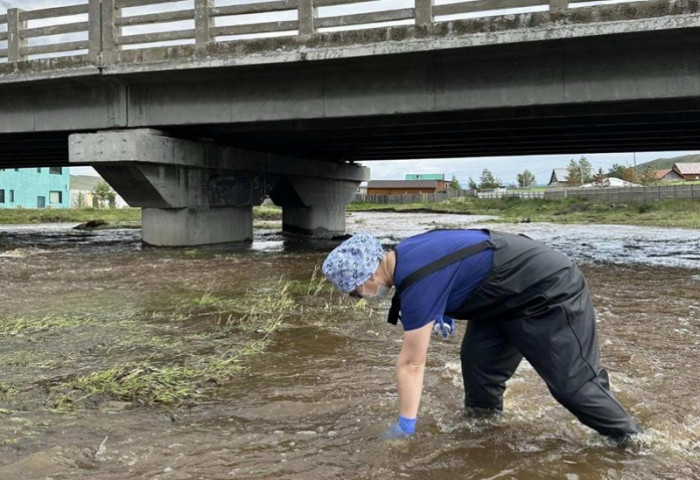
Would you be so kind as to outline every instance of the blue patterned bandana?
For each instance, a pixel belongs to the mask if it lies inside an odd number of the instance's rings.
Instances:
[[[369,279],[375,271],[384,255],[382,247],[378,239],[369,233],[363,232],[356,234],[335,248],[328,256],[324,262],[322,269],[324,276],[337,288],[343,292],[348,293]]]

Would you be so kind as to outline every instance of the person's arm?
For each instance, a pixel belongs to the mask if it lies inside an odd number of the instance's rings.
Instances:
[[[422,390],[424,371],[429,344],[433,329],[433,321],[420,328],[405,332],[403,336],[403,343],[396,366],[396,371],[399,400],[399,412],[400,416],[414,420],[417,416]]]

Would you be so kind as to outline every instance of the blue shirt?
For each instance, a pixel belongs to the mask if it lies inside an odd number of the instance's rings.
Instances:
[[[490,272],[494,250],[488,249],[449,265],[417,281],[401,293],[401,321],[405,331],[418,329],[435,320],[448,311],[456,311]],[[457,250],[489,239],[489,235],[481,230],[435,230],[408,238],[398,244],[395,248],[397,259],[394,275],[394,284],[399,285],[409,275],[420,268]]]

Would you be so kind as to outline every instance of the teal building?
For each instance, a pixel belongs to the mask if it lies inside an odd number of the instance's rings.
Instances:
[[[0,208],[14,208],[18,207],[29,208],[70,208],[70,197],[69,188],[70,178],[69,167],[39,167],[37,168],[12,168],[0,169]]]
[[[405,174],[405,180],[409,181],[411,180],[426,181],[424,180],[437,181],[444,181],[444,174]]]

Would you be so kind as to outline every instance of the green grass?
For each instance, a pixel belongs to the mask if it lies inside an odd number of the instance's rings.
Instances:
[[[498,216],[498,222],[519,222],[523,221],[565,223],[601,223],[641,225],[700,229],[700,199],[675,199],[650,203],[631,202],[623,203],[614,203],[571,198],[559,201],[539,199],[521,199],[517,197],[505,197],[498,199],[481,199],[465,197],[437,203],[399,204],[352,204],[348,206],[348,211],[376,211],[453,213]]]
[[[212,388],[230,381],[248,368],[247,358],[261,354],[272,340],[274,333],[284,326],[286,316],[295,313],[295,302],[290,293],[290,284],[282,279],[277,284],[265,290],[252,292],[234,297],[217,294],[211,289],[181,300],[172,309],[147,312],[148,322],[166,326],[166,335],[142,322],[139,328],[141,335],[122,335],[124,342],[111,343],[111,348],[122,350],[147,348],[142,358],[116,363],[95,371],[77,375],[58,384],[53,390],[55,407],[60,410],[72,408],[84,402],[98,402],[102,399],[113,399],[141,404],[177,404],[187,401],[194,401],[211,394]],[[140,324],[132,322],[131,328]]]
[[[137,208],[113,209],[96,209],[92,208],[70,209],[27,209],[23,208],[9,209],[4,208],[0,210],[0,224],[30,224],[53,223],[80,223],[100,219],[111,223],[126,222],[141,222],[141,209]]]
[[[0,335],[12,335],[25,334],[48,330],[52,328],[67,328],[86,324],[92,322],[92,319],[84,317],[67,317],[51,314],[38,318],[18,317],[0,318]]]
[[[262,206],[254,206],[253,211],[254,219],[262,221],[282,221],[282,208],[277,206],[271,205],[264,205]]]
[[[30,224],[53,223],[81,223],[93,220],[103,220],[112,224],[127,224],[138,225],[141,221],[141,208],[109,209],[82,208],[52,209],[0,208],[0,224]],[[276,222],[282,220],[282,210],[280,206],[253,206],[254,220],[261,222]]]

